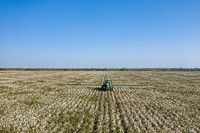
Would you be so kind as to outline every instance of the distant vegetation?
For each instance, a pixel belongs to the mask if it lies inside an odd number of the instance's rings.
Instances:
[[[109,71],[200,71],[200,68],[0,68],[0,70],[11,70],[28,71],[106,71],[104,70]]]

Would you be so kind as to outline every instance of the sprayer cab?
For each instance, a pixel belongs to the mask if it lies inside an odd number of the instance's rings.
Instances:
[[[101,87],[102,90],[113,90],[113,88],[112,81],[110,80],[104,80],[103,85]]]

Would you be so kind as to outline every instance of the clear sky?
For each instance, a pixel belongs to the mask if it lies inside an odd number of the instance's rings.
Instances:
[[[149,67],[200,67],[200,0],[0,0],[0,67],[90,67],[130,67],[135,68],[140,67],[144,68]]]

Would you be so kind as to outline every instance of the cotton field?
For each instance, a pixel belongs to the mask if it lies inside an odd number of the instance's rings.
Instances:
[[[0,133],[25,133],[29,132],[44,133],[86,133],[90,132],[95,133],[118,133],[148,132],[179,133],[196,133],[200,132],[200,72],[196,71],[107,71],[108,78],[113,81],[113,91],[100,91],[96,88],[100,87],[104,79],[104,71],[14,71],[2,71],[0,73]]]

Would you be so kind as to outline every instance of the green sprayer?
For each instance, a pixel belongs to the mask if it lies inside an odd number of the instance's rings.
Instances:
[[[103,84],[100,89],[104,91],[108,90],[112,91],[113,89],[112,81],[107,79],[106,70],[105,72]]]

